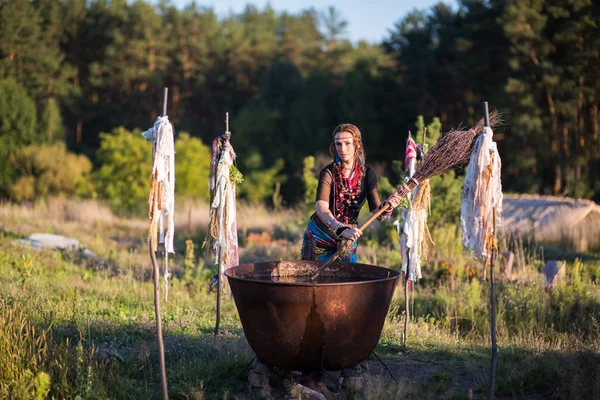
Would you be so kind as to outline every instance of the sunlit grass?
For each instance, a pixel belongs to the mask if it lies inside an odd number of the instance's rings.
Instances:
[[[159,385],[152,284],[145,240],[147,220],[116,218],[97,204],[76,202],[58,207],[1,205],[0,260],[0,358],[8,368],[0,373],[0,398],[76,398],[151,398],[159,394]],[[544,290],[541,274],[540,248],[526,247],[521,240],[500,240],[500,245],[517,253],[512,281],[500,278],[497,287],[497,328],[499,351],[496,393],[500,396],[553,396],[559,398],[596,398],[600,393],[600,262],[568,262],[565,275],[554,288]],[[404,296],[401,284],[397,287],[376,353],[400,373],[405,362],[417,362],[430,367],[419,381],[401,373],[397,386],[385,374],[368,376],[365,392],[353,398],[385,399],[412,398],[465,398],[469,387],[480,395],[486,393],[490,351],[489,282],[482,279],[482,265],[466,257],[458,239],[456,227],[436,229],[429,259],[423,266],[424,278],[415,289],[406,348],[401,347],[404,330]],[[222,297],[221,334],[216,342],[212,334],[215,322],[215,293],[209,291],[207,279],[215,271],[209,249],[200,250],[204,221],[199,215],[208,211],[200,204],[192,204],[191,235],[197,246],[191,273],[184,274],[184,242],[189,212],[178,215],[178,252],[172,259],[172,276],[168,300],[161,303],[170,394],[175,398],[228,398],[246,391],[246,376],[242,371],[254,356],[245,339],[233,300],[227,295]],[[265,208],[246,205],[239,207],[240,262],[298,259],[306,214],[301,210],[271,211]],[[13,244],[13,240],[41,230],[74,236],[105,259],[104,264],[84,259],[77,251],[32,251]],[[366,234],[359,251],[360,261],[399,269],[400,265],[395,234],[389,232],[390,225],[379,226]],[[97,215],[76,217],[79,206],[82,213],[98,209]]]

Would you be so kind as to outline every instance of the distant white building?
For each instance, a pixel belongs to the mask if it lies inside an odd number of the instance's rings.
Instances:
[[[569,198],[528,195],[505,195],[503,203],[502,222],[502,232],[516,234],[530,237],[537,241],[557,244],[564,248],[570,248],[582,252],[600,248],[600,206],[589,200],[577,200]]]

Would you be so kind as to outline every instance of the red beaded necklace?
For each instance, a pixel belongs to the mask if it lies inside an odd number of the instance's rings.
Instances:
[[[357,199],[361,192],[363,176],[363,169],[356,163],[354,169],[349,178],[344,178],[341,165],[335,162],[334,167],[334,178],[336,195],[335,198],[337,214],[336,217],[339,221],[346,223],[346,224],[350,222],[352,203]]]

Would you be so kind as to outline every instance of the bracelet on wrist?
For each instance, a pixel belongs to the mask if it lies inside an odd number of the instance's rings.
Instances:
[[[336,220],[335,217],[332,216],[332,217],[328,220],[327,225],[330,229],[332,225]]]

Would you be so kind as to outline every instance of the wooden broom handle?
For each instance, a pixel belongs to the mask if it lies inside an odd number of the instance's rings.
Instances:
[[[314,274],[310,276],[309,280],[312,281],[321,274],[323,270],[334,262],[345,251],[350,247],[352,241],[348,239],[343,245],[339,247],[332,257],[321,265]],[[361,231],[368,227],[373,221],[384,213],[390,210],[392,207],[388,202],[386,205],[371,215],[359,228]],[[405,196],[417,186],[419,182],[415,179],[411,178],[408,182],[402,185],[395,193],[403,197]]]

